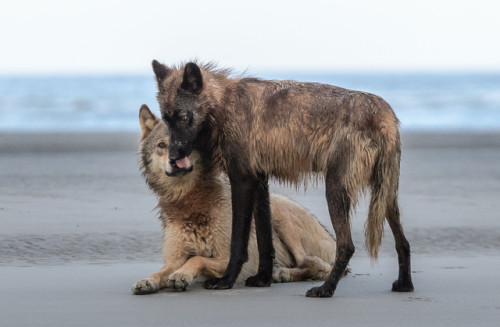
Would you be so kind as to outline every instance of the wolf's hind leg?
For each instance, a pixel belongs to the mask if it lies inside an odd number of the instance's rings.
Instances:
[[[387,220],[394,236],[398,256],[399,268],[399,275],[397,280],[393,284],[392,291],[397,292],[412,292],[414,288],[411,277],[410,252],[410,245],[405,236],[403,230],[400,220],[400,215],[397,197],[395,197],[394,201],[387,206]]]
[[[328,277],[332,269],[332,265],[328,264],[320,258],[316,256],[307,256],[303,258],[302,262],[299,262],[297,267],[290,268],[286,267],[273,267],[273,282],[288,282],[303,281],[308,279],[317,280],[326,280]]]
[[[333,294],[339,281],[344,275],[350,259],[354,253],[355,249],[351,236],[350,219],[349,215],[351,209],[352,201],[347,190],[347,185],[343,183],[344,176],[347,172],[346,158],[339,154],[333,161],[328,169],[325,180],[326,194],[329,212],[334,230],[337,238],[337,247],[335,264],[328,278],[323,285],[310,289],[306,294],[307,297],[331,297]]]
[[[288,282],[301,281],[307,279],[307,277],[303,277],[308,273],[306,269],[296,267],[292,268],[286,267],[273,267],[273,272],[272,276],[273,278],[273,282],[278,283],[284,283]]]

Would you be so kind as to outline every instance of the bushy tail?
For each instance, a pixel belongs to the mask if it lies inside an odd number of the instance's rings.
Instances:
[[[371,183],[372,190],[368,216],[365,226],[365,246],[370,256],[375,260],[378,256],[378,252],[382,237],[388,204],[392,203],[397,196],[399,180],[401,149],[400,140],[398,135],[395,144],[383,144],[380,149],[378,158],[375,163]]]

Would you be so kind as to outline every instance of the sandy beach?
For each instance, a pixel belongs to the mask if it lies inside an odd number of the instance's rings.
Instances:
[[[340,282],[332,299],[309,299],[303,295],[315,282],[276,284],[269,288],[259,289],[238,286],[228,291],[207,291],[197,283],[184,292],[163,291],[155,295],[133,296],[130,290],[133,283],[161,267],[161,232],[154,208],[156,200],[144,183],[139,172],[136,151],[138,133],[0,134],[0,326],[266,326],[303,326],[312,323],[319,326],[497,326],[500,319],[500,200],[500,133],[450,133],[404,133],[400,196],[405,230],[412,246],[412,265],[415,293],[390,293],[391,282],[397,277],[397,259],[391,234],[387,228],[379,260],[372,264],[363,247],[363,227],[366,217],[367,202],[361,200],[352,222],[356,251],[351,263],[352,273]],[[331,231],[322,184],[298,190],[273,184],[271,191],[289,196],[308,208]]]

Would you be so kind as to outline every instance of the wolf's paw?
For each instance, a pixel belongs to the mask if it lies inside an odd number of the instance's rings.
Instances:
[[[306,297],[319,297],[323,298],[328,297],[332,297],[333,293],[334,293],[334,289],[321,285],[323,286],[317,287],[312,288],[306,292]]]
[[[278,268],[273,268],[273,272],[272,277],[274,282],[280,283],[285,282],[290,282],[292,278],[291,279],[290,268],[280,267]]]
[[[395,292],[413,292],[414,290],[414,288],[411,280],[399,280],[399,279],[395,281],[394,282],[392,286],[392,291]]]
[[[205,281],[204,286],[207,289],[228,289],[232,288],[233,284],[228,278],[222,277],[224,278],[215,278]]]
[[[249,277],[246,281],[245,285],[251,287],[268,287],[271,285],[272,279],[272,274],[267,272],[259,272],[257,275]]]
[[[192,282],[193,278],[193,276],[182,272],[173,272],[169,277],[166,284],[167,288],[184,291],[188,285]]]
[[[154,279],[152,278],[146,278],[148,279],[144,279],[137,282],[133,285],[132,290],[133,294],[138,295],[149,294],[154,293],[159,291],[160,287],[159,283]]]

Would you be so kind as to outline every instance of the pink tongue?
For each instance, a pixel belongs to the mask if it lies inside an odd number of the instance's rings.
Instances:
[[[188,158],[186,157],[182,158],[184,159],[180,159],[176,161],[176,165],[180,168],[186,168],[188,164]]]

